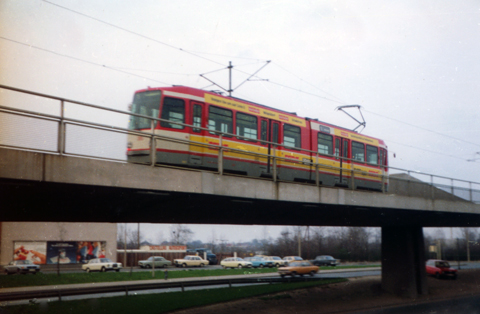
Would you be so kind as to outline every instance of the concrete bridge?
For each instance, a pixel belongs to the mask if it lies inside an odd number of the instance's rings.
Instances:
[[[82,133],[93,130],[118,134],[124,139],[130,131],[124,128],[66,117],[65,112],[77,112],[78,106],[89,110],[100,110],[104,113],[127,116],[131,113],[0,85],[0,89],[59,102],[58,114],[34,112],[11,107],[4,103],[0,104],[0,113],[31,125],[32,120],[43,121],[42,130],[25,134],[25,129],[17,126],[3,131],[10,136],[0,142],[0,221],[104,222],[194,223],[205,224],[238,224],[382,227],[382,288],[400,295],[411,296],[427,293],[423,227],[480,227],[480,206],[457,196],[451,193],[435,188],[433,181],[425,183],[407,175],[390,175],[389,193],[361,191],[237,176],[223,174],[220,159],[218,172],[150,166],[100,160],[100,156],[79,157],[84,153],[73,149],[78,140],[86,140],[85,136],[68,137],[80,128]],[[463,191],[469,193],[470,200],[480,193],[472,189],[472,183],[457,180],[471,187]],[[27,139],[33,146],[16,143],[15,138]],[[35,137],[36,133],[46,133],[45,137]],[[146,133],[141,135],[152,140],[153,136]],[[88,142],[89,149],[93,144],[90,136]],[[66,110],[71,105],[77,106],[72,110]],[[106,143],[100,143],[100,151]],[[98,117],[89,111],[89,116]],[[145,117],[152,120],[160,119]]]
[[[424,244],[422,227],[480,227],[480,205],[461,199],[451,194],[409,177],[390,178],[390,193],[351,190],[243,177],[196,170],[149,166],[0,148],[0,197],[2,201],[2,221],[107,222],[189,223],[220,224],[304,225],[317,226],[361,226],[382,227],[382,285],[385,290],[409,297],[427,293]]]

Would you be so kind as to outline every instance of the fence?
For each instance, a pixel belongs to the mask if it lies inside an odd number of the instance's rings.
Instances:
[[[319,175],[321,171],[342,171],[351,178],[352,182],[360,176],[373,176],[383,183],[389,180],[391,186],[394,181],[403,185],[407,194],[417,194],[421,190],[421,197],[456,199],[480,203],[480,183],[440,176],[388,166],[391,175],[389,177],[355,170],[328,166],[318,162],[320,156],[327,156],[314,151],[300,149],[298,150],[315,157],[312,161],[296,161],[280,157],[275,154],[275,147],[282,146],[276,143],[257,140],[260,142],[274,146],[273,152],[269,154],[254,153],[226,147],[222,144],[224,136],[242,138],[241,136],[215,131],[219,136],[219,144],[208,144],[156,135],[152,132],[135,131],[124,127],[128,122],[129,116],[137,116],[151,121],[151,125],[166,120],[98,106],[67,99],[0,85],[0,91],[5,102],[11,102],[12,106],[0,105],[0,147],[27,150],[62,155],[85,157],[126,163],[125,150],[127,143],[127,134],[133,134],[150,140],[151,152],[155,151],[157,140],[167,141],[208,148],[218,152],[218,163],[217,170],[220,175],[224,174],[224,157],[225,150],[241,155],[254,155],[260,159],[271,158],[273,175],[270,180],[277,181],[278,161],[310,165],[315,171],[315,185],[320,186]],[[160,166],[155,162],[156,154],[150,154],[149,166]],[[28,110],[23,107],[31,108],[31,101],[36,106],[37,111]],[[191,125],[169,121],[167,122],[192,127]],[[211,130],[195,126],[196,129]],[[346,161],[354,160],[341,157]],[[350,184],[351,188],[355,188],[355,184]],[[394,176],[400,173],[404,176]]]

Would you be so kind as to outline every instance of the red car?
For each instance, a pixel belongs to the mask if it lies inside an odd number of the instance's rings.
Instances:
[[[450,268],[450,266],[448,262],[443,260],[428,260],[426,263],[426,270],[427,274],[432,275],[438,278],[443,277],[450,277],[454,279],[456,279],[457,275],[457,270],[452,268]]]

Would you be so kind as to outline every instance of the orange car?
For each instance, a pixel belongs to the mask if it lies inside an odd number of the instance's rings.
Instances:
[[[286,276],[287,275],[289,275],[293,277],[297,275],[302,276],[305,274],[308,274],[313,277],[319,270],[319,267],[312,264],[308,261],[297,261],[293,262],[290,262],[287,267],[283,267],[279,269],[279,273],[282,278]]]

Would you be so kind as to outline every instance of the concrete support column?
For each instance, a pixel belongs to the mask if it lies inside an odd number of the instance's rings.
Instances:
[[[400,296],[413,298],[428,293],[428,289],[426,281],[425,258],[424,240],[422,227],[419,226],[411,227],[382,227],[382,289]]]

